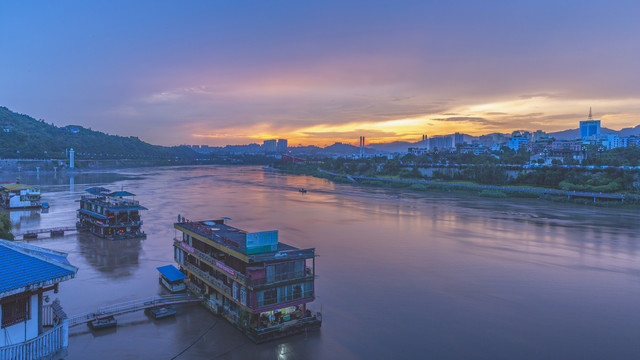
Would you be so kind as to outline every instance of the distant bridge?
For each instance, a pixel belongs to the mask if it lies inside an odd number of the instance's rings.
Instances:
[[[295,157],[290,155],[282,154],[281,159],[281,161],[286,163],[287,162],[293,163],[293,164],[305,162],[307,161],[306,159],[302,158]]]
[[[137,311],[160,306],[178,304],[199,303],[201,298],[186,294],[179,294],[177,295],[163,295],[154,297],[146,298],[119,303],[102,307],[93,312],[89,312],[76,315],[69,317],[69,327],[71,327],[108,317]]]

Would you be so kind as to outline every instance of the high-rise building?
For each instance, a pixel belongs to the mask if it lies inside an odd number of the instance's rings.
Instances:
[[[464,142],[464,135],[457,132],[454,135],[454,146],[458,144],[463,144]]]
[[[437,149],[439,150],[452,148],[453,138],[449,135],[445,136],[434,136],[429,139],[428,138],[429,144],[429,148],[432,149]]]
[[[537,141],[541,141],[547,138],[547,133],[541,130],[536,130],[532,135],[532,139],[534,142]]]
[[[580,135],[583,140],[591,136],[598,135],[600,134],[601,126],[601,120],[594,120],[593,121],[591,107],[588,116],[588,120],[584,121],[580,121]]]
[[[277,146],[276,148],[278,153],[286,153],[288,148],[288,146],[287,139],[278,139],[277,142]]]
[[[277,142],[274,138],[273,140],[264,140],[262,147],[263,152],[266,153],[275,153],[277,150]]]
[[[525,149],[526,148],[528,143],[529,143],[529,137],[521,135],[515,135],[508,139],[508,147],[513,150],[517,151],[521,149]],[[519,132],[516,133],[520,134]]]

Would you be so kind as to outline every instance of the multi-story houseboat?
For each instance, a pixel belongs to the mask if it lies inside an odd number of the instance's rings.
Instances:
[[[1,206],[8,209],[29,208],[38,208],[42,206],[41,201],[41,193],[39,188],[17,182],[18,183],[4,184],[0,184],[0,202]]]
[[[321,327],[321,314],[307,309],[307,304],[315,299],[314,285],[315,271],[315,249],[300,249],[278,242],[278,231],[250,233],[226,224],[224,219],[194,222],[183,220],[173,225],[183,235],[174,240],[175,259],[184,273],[189,277],[188,289],[205,298],[204,304],[212,311],[224,317],[256,342],[262,342],[285,336]]]
[[[77,215],[78,219],[77,225],[78,229],[85,230],[103,238],[113,240],[117,239],[138,238],[146,237],[146,234],[141,230],[142,222],[139,211],[148,209],[140,205],[138,201],[133,200],[134,194],[124,191],[111,192],[107,188],[95,187],[86,190],[91,195],[82,195],[80,202],[80,208]]]

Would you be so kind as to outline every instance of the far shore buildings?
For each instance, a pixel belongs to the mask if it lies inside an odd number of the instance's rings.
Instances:
[[[28,208],[38,208],[42,206],[40,189],[33,186],[16,182],[18,183],[4,184],[0,184],[0,205],[5,208],[9,209]]]
[[[273,139],[271,140],[264,140],[263,142],[262,149],[264,153],[275,153],[277,150],[277,140]]]
[[[183,219],[173,227],[181,233],[180,238],[174,239],[174,256],[182,272],[189,277],[188,290],[205,297],[205,305],[213,312],[222,316],[256,342],[262,342],[321,327],[321,315],[308,309],[307,304],[315,300],[315,249],[299,249],[278,241],[278,231],[255,232],[251,233],[228,225],[224,219],[193,222]]]
[[[584,121],[580,121],[580,136],[583,140],[588,138],[592,136],[599,136],[601,129],[601,120],[593,120],[591,108],[590,107],[588,118],[588,120]]]
[[[49,303],[51,293],[57,293],[60,282],[74,278],[78,269],[67,262],[66,254],[29,245],[0,239],[0,300],[0,320],[1,324],[0,335],[0,359],[61,359],[67,355],[68,337],[68,319],[57,299]]]
[[[287,139],[278,139],[277,142],[276,151],[279,153],[286,153],[288,149],[288,144]]]

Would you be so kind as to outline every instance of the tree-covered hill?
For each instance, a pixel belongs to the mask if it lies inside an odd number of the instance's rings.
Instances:
[[[5,107],[0,107],[0,158],[35,158],[39,159],[60,158],[66,157],[66,149],[73,148],[79,159],[117,159],[121,158],[140,159],[163,159],[167,158],[194,159],[197,154],[188,147],[166,147],[148,144],[135,137],[126,137],[111,135],[77,126],[56,127],[41,120],[37,120],[29,116],[13,112]]]

